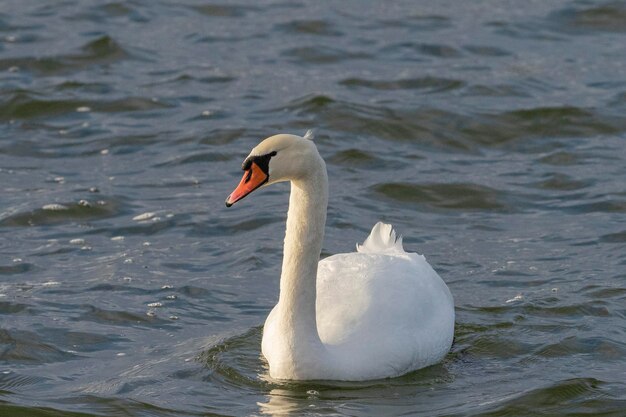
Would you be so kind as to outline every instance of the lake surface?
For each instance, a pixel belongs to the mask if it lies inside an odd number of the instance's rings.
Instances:
[[[401,416],[623,416],[626,412],[626,8],[624,1],[520,1],[324,2],[272,1],[214,3],[207,1],[1,1],[0,10],[0,416]],[[455,298],[457,319],[455,345],[443,363],[399,378],[361,383],[283,383],[271,380],[260,354],[261,326],[276,301],[289,188],[284,183],[258,192],[229,210],[223,201],[240,180],[240,163],[258,141],[279,131],[300,134],[315,127],[317,145],[328,166],[331,193],[323,256],[353,250],[378,219],[395,225],[408,250],[423,253],[448,284]]]

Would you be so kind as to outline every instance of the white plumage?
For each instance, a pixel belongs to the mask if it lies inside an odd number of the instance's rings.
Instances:
[[[454,305],[452,295],[444,282],[420,254],[404,252],[401,239],[389,224],[377,223],[362,245],[357,245],[357,252],[334,255],[318,262],[324,233],[328,188],[325,164],[307,133],[307,138],[290,135],[278,135],[268,138],[255,147],[248,158],[264,158],[270,154],[265,185],[280,181],[291,181],[292,186],[287,224],[279,301],[266,320],[261,349],[270,366],[270,374],[273,378],[307,380],[313,379],[364,380],[397,376],[441,361],[451,347],[454,331]],[[227,204],[232,204],[242,198],[240,190],[244,180],[227,200]]]

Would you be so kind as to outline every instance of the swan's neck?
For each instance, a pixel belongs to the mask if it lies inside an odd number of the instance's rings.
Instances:
[[[287,220],[280,288],[279,308],[280,314],[280,332],[288,339],[288,343],[297,351],[299,346],[309,345],[304,349],[309,349],[318,342],[321,346],[316,323],[316,281],[318,264],[324,235],[328,197],[328,182],[325,164],[320,157],[320,164],[305,179],[292,180],[289,208]],[[297,352],[292,352],[297,356]]]

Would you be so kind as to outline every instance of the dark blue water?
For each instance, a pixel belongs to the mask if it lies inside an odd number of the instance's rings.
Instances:
[[[338,415],[343,416],[419,415],[428,416],[623,416],[626,411],[626,8],[622,1],[322,2],[273,1],[213,3],[206,1],[2,1],[0,11],[0,416]],[[241,178],[240,163],[257,141],[279,132],[302,134],[309,128],[317,129],[317,145],[328,166],[331,192],[323,256],[353,250],[378,219],[394,224],[404,236],[406,249],[424,253],[454,293],[457,317],[456,341],[444,363],[399,378],[363,383],[281,383],[270,379],[260,352],[261,326],[277,299],[288,186],[267,188],[228,210],[223,200]]]

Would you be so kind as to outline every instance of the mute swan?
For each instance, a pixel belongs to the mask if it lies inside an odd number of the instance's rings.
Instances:
[[[282,134],[269,137],[254,148],[242,164],[244,175],[239,184],[226,200],[228,208],[260,187],[283,181],[292,182],[285,236],[279,300],[266,320],[262,340],[262,352],[269,364],[271,378],[290,380],[367,380],[398,376],[441,361],[451,347],[454,330],[454,307],[452,295],[444,282],[420,254],[404,252],[401,240],[390,225],[377,222],[363,245],[357,245],[357,252],[334,255],[319,261],[324,234],[328,196],[328,181],[325,163],[312,140],[312,135],[309,131],[304,137]]]

